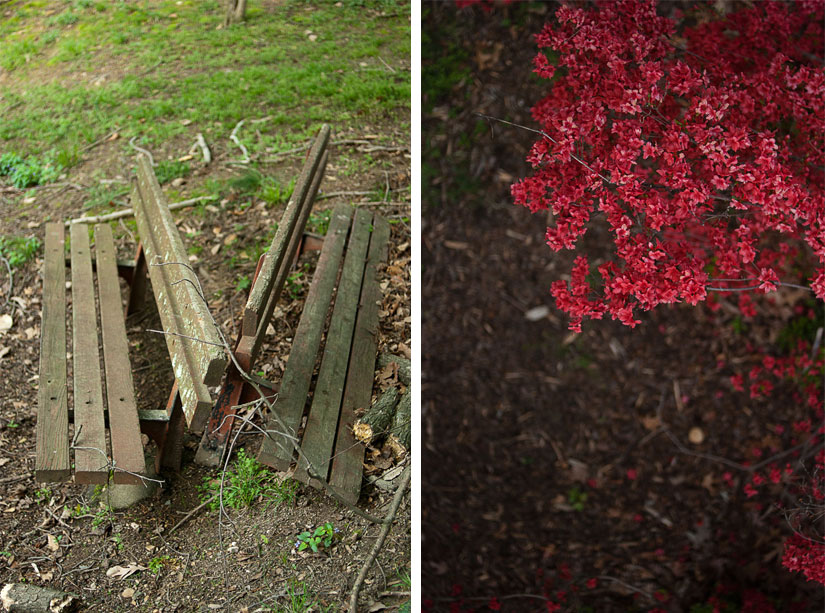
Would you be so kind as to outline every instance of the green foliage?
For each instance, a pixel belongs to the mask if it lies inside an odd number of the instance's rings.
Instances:
[[[296,271],[288,276],[286,280],[286,290],[290,297],[294,300],[300,297],[304,286],[304,275],[302,271]]]
[[[240,449],[233,470],[227,471],[223,489],[223,502],[224,506],[237,509],[251,506],[253,502],[259,499],[266,500],[268,504],[273,503],[277,504],[294,501],[298,487],[297,482],[287,479],[278,482],[277,476],[255,460],[255,458],[247,455],[244,449]],[[206,478],[201,489],[201,497],[204,502],[211,499],[210,508],[214,510],[220,507],[220,480]]]
[[[333,527],[332,523],[329,522],[317,527],[314,532],[306,531],[299,534],[294,547],[299,551],[304,551],[308,548],[317,553],[321,547],[326,549],[330,548],[340,531]]]
[[[307,225],[310,231],[320,235],[326,235],[329,227],[332,211],[331,209],[310,213],[309,219]]]
[[[48,505],[51,500],[52,496],[52,492],[49,488],[44,486],[36,490],[34,495],[36,502],[42,502]]]
[[[401,60],[410,55],[410,21],[402,17],[409,4],[391,9],[397,16],[378,16],[379,6],[371,3],[318,3],[309,10],[293,2],[276,3],[272,16],[252,5],[243,28],[214,29],[225,12],[221,2],[175,2],[166,0],[148,3],[114,2],[58,2],[58,13],[47,17],[38,3],[19,3],[0,20],[0,67],[28,86],[7,94],[0,105],[0,140],[23,141],[35,152],[70,143],[92,143],[118,128],[124,140],[138,135],[149,146],[201,131],[209,142],[224,138],[240,120],[269,115],[267,122],[243,125],[237,135],[253,155],[292,147],[315,134],[320,124],[335,119],[336,129],[344,130],[374,118],[393,117],[409,106],[411,92],[410,73]],[[74,85],[32,74],[49,64],[61,64],[59,72],[111,73],[108,67],[118,65],[118,75],[92,82],[78,80]],[[379,58],[397,67],[389,76]],[[310,27],[318,38],[310,41],[304,32]]]
[[[276,613],[307,613],[316,611],[320,613],[326,613],[334,610],[334,606],[325,606],[320,603],[317,597],[308,586],[304,582],[294,579],[290,579],[285,587],[284,604],[266,605],[267,609]]]
[[[20,237],[0,235],[0,255],[6,258],[12,268],[19,266],[33,258],[41,247],[41,241],[36,237]]]
[[[236,285],[236,292],[243,292],[247,290],[251,287],[251,279],[246,275],[242,275],[239,279]]]
[[[177,178],[186,176],[190,171],[190,167],[186,162],[182,162],[175,160],[160,160],[155,168],[155,173],[160,184],[164,184]]]
[[[10,182],[16,187],[22,189],[53,181],[59,176],[61,169],[50,163],[45,163],[33,157],[24,158],[14,152],[8,152],[0,156],[0,176],[8,176]]]
[[[161,556],[157,556],[151,559],[148,564],[148,568],[152,573],[157,575],[163,567],[165,565],[170,561],[170,556],[166,555]]]
[[[567,493],[568,502],[575,511],[583,511],[588,497],[587,493],[583,492],[578,486],[573,486]]]
[[[825,321],[825,304],[820,301],[812,299],[805,300],[804,307],[808,312],[793,318],[783,327],[778,336],[777,344],[783,352],[788,352],[795,348],[800,340],[807,341],[813,343],[815,339],[818,328],[822,326],[822,322]]]
[[[283,185],[272,177],[264,177],[261,182],[259,195],[261,199],[271,206],[285,204],[288,202],[294,190],[296,180],[294,177],[287,185]]]

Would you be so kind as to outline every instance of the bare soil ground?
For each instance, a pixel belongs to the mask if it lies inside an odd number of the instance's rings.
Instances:
[[[530,171],[523,160],[535,134],[479,118],[478,112],[534,127],[528,108],[542,96],[542,85],[530,75],[535,48],[532,39],[552,13],[552,5],[497,5],[493,12],[457,10],[453,4],[427,3],[424,10],[424,74],[424,90],[423,147],[424,151],[422,373],[422,580],[425,609],[433,611],[690,611],[712,611],[707,599],[717,595],[736,612],[747,594],[764,604],[763,611],[821,611],[822,591],[781,566],[782,541],[792,532],[783,515],[770,500],[747,500],[742,492],[744,474],[733,469],[733,483],[725,483],[726,461],[749,462],[753,448],[788,448],[789,425],[800,414],[787,389],[755,400],[729,387],[730,365],[748,366],[759,359],[751,352],[784,322],[786,304],[762,305],[746,339],[735,331],[729,316],[681,306],[645,314],[643,324],[633,331],[612,321],[590,322],[581,335],[570,334],[549,293],[550,283],[570,269],[571,254],[553,254],[543,241],[547,218],[513,206],[508,185]],[[590,232],[584,247],[591,260],[604,252],[609,236]],[[705,435],[701,444],[688,443],[688,431],[697,426]],[[784,436],[765,436],[777,423],[785,425]],[[788,294],[784,299],[791,307],[801,297]]]
[[[351,586],[380,529],[313,489],[301,486],[294,503],[277,506],[260,499],[249,509],[232,511],[219,529],[218,513],[202,510],[171,534],[170,529],[201,502],[199,486],[217,474],[192,463],[198,439],[188,439],[181,473],[169,475],[159,494],[124,511],[106,512],[105,501],[94,501],[88,488],[69,484],[40,486],[33,479],[38,376],[41,282],[39,257],[15,270],[11,293],[5,266],[0,274],[4,312],[12,315],[15,324],[0,339],[0,584],[12,581],[47,585],[80,594],[87,611],[142,611],[261,610],[294,611],[345,610]],[[235,324],[247,296],[239,281],[253,276],[256,262],[240,249],[271,235],[283,209],[229,190],[219,203],[174,213],[213,313],[229,338],[235,338]],[[43,221],[79,217],[90,189],[100,180],[127,181],[134,165],[133,152],[112,140],[88,151],[59,187],[48,187],[25,193],[5,188],[0,199],[0,234],[43,237]],[[401,355],[410,352],[410,238],[408,205],[386,206],[364,204],[380,210],[392,223],[389,265],[379,271],[383,297],[380,315],[379,350]],[[362,591],[363,605],[395,610],[407,598],[410,554],[410,510],[408,497]],[[144,319],[129,323],[128,333],[139,407],[163,408],[172,380],[163,339],[144,331],[158,326],[156,312],[151,308]],[[368,191],[378,182],[385,184],[393,201],[393,190],[409,188],[409,156],[401,151],[373,153],[386,159],[384,170],[369,169],[345,173],[336,160],[345,149],[357,156],[352,145],[333,146],[321,197],[313,209],[316,215],[343,201],[370,201],[367,196],[323,198],[323,193]],[[266,378],[277,382],[285,366],[316,256],[304,254],[273,318],[273,331],[258,363]],[[213,146],[214,163],[199,167],[174,187],[181,200],[209,179],[239,175],[236,167],[225,166],[229,147]],[[296,535],[329,521],[340,531],[341,539],[329,550],[310,555],[295,552]],[[397,147],[409,149],[409,135],[388,125],[363,126],[358,132],[334,134],[333,141],[380,133]],[[365,484],[359,507],[374,515],[383,515],[393,493]],[[368,451],[369,477],[381,476],[410,458],[394,461],[379,449]],[[133,258],[137,240],[129,222],[115,223],[120,258]],[[272,165],[269,172],[286,183],[296,174],[304,157],[298,153]],[[170,142],[154,154],[157,159],[184,156],[191,143]],[[260,436],[250,431],[241,436],[238,446],[256,453]],[[139,566],[140,570],[122,579],[106,576],[109,568]]]

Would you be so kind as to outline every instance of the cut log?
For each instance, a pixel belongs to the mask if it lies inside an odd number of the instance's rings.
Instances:
[[[353,428],[353,432],[356,438],[367,445],[385,436],[389,430],[392,422],[399,395],[398,389],[394,387],[386,390],[357,422]]]
[[[80,603],[79,599],[76,595],[46,587],[42,587],[31,584],[10,583],[5,585],[0,593],[0,600],[4,611],[11,613],[67,613],[71,611],[75,611]]]
[[[394,415],[390,432],[404,447],[407,451],[410,449],[411,433],[411,395],[409,389],[401,397]]]
[[[398,378],[405,386],[409,387],[411,378],[411,361],[405,358],[392,355],[393,354],[382,353],[379,357],[379,368],[384,369],[389,364],[394,362],[397,366]]]

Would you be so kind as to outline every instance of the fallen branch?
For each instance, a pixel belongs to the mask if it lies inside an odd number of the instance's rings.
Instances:
[[[250,159],[249,153],[245,146],[241,143],[237,136],[237,133],[244,123],[243,119],[236,124],[230,135],[230,139],[241,149],[244,155],[244,159],[240,162],[245,164],[249,163]]]
[[[411,467],[407,466],[393,498],[392,503],[383,522],[383,525],[376,541],[365,562],[361,568],[353,586],[350,598],[349,609],[350,613],[357,613],[357,604],[360,588],[366,577],[367,573],[375,560],[392,526],[395,516],[410,482],[411,474]]]
[[[212,496],[207,500],[202,503],[190,511],[176,524],[168,531],[167,535],[171,535],[174,531],[190,519],[198,512],[202,509],[214,501],[215,496]]]
[[[13,272],[10,265],[9,261],[0,253],[0,258],[4,263],[8,271],[9,281],[9,287],[6,295],[6,299],[3,306],[3,310],[7,306],[9,302],[12,295],[13,287]]]
[[[203,133],[198,133],[196,139],[197,137],[197,144],[200,148],[202,152],[205,164],[210,164],[212,160],[211,152],[202,134]]]
[[[80,153],[83,153],[96,147],[112,138],[116,134],[117,134],[120,128],[115,128],[111,133],[104,137],[80,149]]]
[[[87,217],[83,217],[67,220],[64,225],[68,227],[71,225],[80,223],[91,224],[106,222],[134,215],[134,210],[130,208],[113,213],[97,216]],[[218,197],[214,195],[197,197],[168,205],[169,210],[174,210],[187,207],[202,201],[214,200]]]
[[[5,585],[0,593],[0,601],[5,611],[23,613],[64,613],[75,610],[80,603],[79,599],[76,595],[54,589],[30,584],[10,583]]]

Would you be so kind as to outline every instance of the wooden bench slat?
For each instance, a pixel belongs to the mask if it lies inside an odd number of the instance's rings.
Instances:
[[[309,390],[311,377],[319,347],[325,321],[336,280],[353,210],[348,205],[339,205],[334,211],[296,332],[285,371],[279,387],[279,395],[274,408],[286,426],[290,436],[295,436],[298,430]],[[264,438],[258,457],[260,462],[281,470],[289,469],[293,452],[292,445],[283,434],[271,434],[273,438]],[[282,429],[271,416],[267,424],[267,430],[276,433]]]
[[[328,477],[329,465],[336,434],[336,428],[345,384],[359,298],[370,236],[372,213],[365,209],[359,209],[355,216],[327,336],[321,365],[307,422],[301,445],[306,459],[300,458],[294,479],[311,483],[308,473],[307,459],[323,479]]]
[[[73,383],[75,426],[75,481],[79,483],[106,483],[108,479],[108,461],[105,432],[103,399],[98,344],[97,322],[88,229],[84,224],[71,225],[73,364],[74,379]]]
[[[204,382],[193,380],[191,373],[195,370],[196,359],[192,354],[192,344],[177,334],[184,334],[174,298],[167,288],[170,281],[170,266],[153,266],[160,248],[156,243],[156,237],[149,224],[149,220],[156,212],[142,196],[138,183],[133,183],[131,198],[139,233],[149,266],[148,271],[164,331],[172,333],[164,335],[178,386],[184,414],[187,422],[192,430],[199,431],[207,420],[212,406],[211,396]]]
[[[355,328],[347,378],[338,425],[329,484],[351,504],[356,504],[360,495],[365,447],[354,438],[352,427],[356,420],[354,412],[356,408],[365,408],[370,406],[376,359],[379,318],[378,314],[381,295],[377,274],[378,266],[387,259],[390,226],[385,219],[377,215],[374,219]]]
[[[250,293],[244,312],[242,334],[249,337],[255,335],[261,327],[268,298],[271,294],[280,268],[291,263],[291,258],[286,251],[296,227],[306,199],[315,183],[315,174],[322,175],[317,171],[329,140],[330,128],[325,123],[312,146],[298,179],[291,199],[283,215],[276,234],[266,255],[255,285]],[[267,329],[264,323],[263,330]]]
[[[112,233],[110,225],[101,224],[94,227],[97,279],[103,347],[110,434],[114,466],[128,472],[114,470],[114,483],[140,483],[139,477],[128,473],[143,474],[146,470],[132,378],[128,344],[116,264]]]
[[[66,289],[64,255],[64,228],[63,223],[46,223],[44,262],[40,356],[40,371],[38,397],[38,411],[36,431],[36,452],[35,479],[42,482],[65,481],[71,477],[68,431],[66,331]]]
[[[190,267],[187,254],[164,196],[147,157],[141,154],[138,159],[138,185],[145,207],[149,229],[155,237],[156,252],[147,258],[148,266],[158,268],[157,264],[165,264],[166,278],[170,281],[169,292],[178,316],[179,333],[205,342],[182,339],[190,348],[194,358],[197,375],[193,371],[193,377],[200,378],[205,385],[218,385],[226,368],[227,358],[221,340],[204,299],[200,294],[198,281]]]
[[[313,200],[317,194],[328,160],[328,153],[324,153],[307,196],[307,202],[301,210],[296,229],[292,234],[289,245],[286,251],[286,257],[277,273],[274,285],[269,297],[256,333],[251,352],[253,363],[259,352],[262,344],[276,304],[279,299],[295,259],[312,207]],[[253,364],[249,364],[251,369]]]

